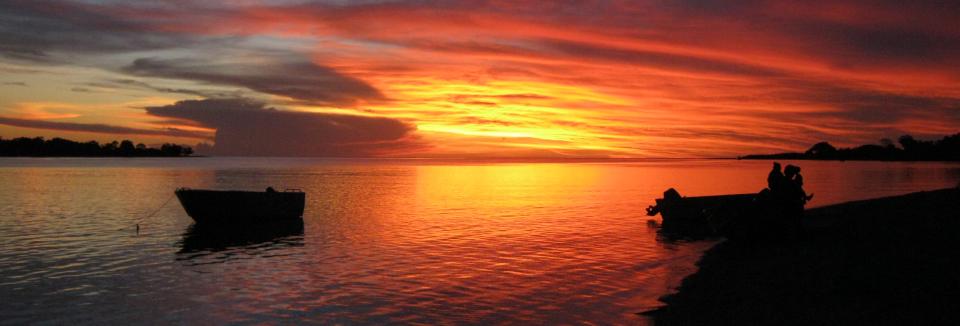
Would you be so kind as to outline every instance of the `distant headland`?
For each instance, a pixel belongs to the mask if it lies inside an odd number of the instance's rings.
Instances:
[[[11,139],[4,139],[0,136],[0,157],[24,156],[33,157],[183,157],[192,155],[194,151],[190,147],[169,143],[162,144],[159,148],[152,148],[140,143],[135,145],[131,140],[116,141],[101,144],[95,141],[78,142],[61,138],[54,138],[47,140],[41,137],[31,138],[24,137]]]
[[[898,138],[899,148],[891,139],[882,139],[879,144],[869,144],[851,148],[837,148],[827,142],[819,142],[806,151],[801,153],[755,154],[738,157],[738,159],[782,159],[805,160],[861,160],[884,161],[960,161],[960,132],[937,140],[926,141],[916,139],[909,135],[904,135]]]

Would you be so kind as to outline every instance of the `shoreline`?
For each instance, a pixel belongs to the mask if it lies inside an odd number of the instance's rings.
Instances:
[[[660,298],[666,305],[656,310],[643,313],[661,325],[738,324],[862,324],[866,323],[923,324],[955,323],[960,317],[960,260],[955,248],[960,248],[960,188],[948,188],[825,206],[806,210],[804,220],[805,233],[799,240],[753,244],[724,241],[706,251],[698,263],[699,270],[686,278],[675,293]]]

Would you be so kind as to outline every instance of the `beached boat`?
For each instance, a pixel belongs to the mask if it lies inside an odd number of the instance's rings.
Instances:
[[[188,215],[199,224],[212,224],[246,222],[256,222],[301,219],[304,211],[305,199],[305,193],[297,189],[290,189],[280,192],[274,191],[270,187],[266,192],[244,191],[226,191],[179,188],[175,193]]]
[[[662,218],[661,229],[669,233],[698,236],[713,235],[720,235],[730,238],[755,239],[764,237],[777,236],[799,232],[800,223],[803,213],[803,203],[792,202],[771,196],[766,189],[756,194],[737,194],[693,197],[683,197],[675,190],[671,188],[665,192],[663,198],[656,199],[656,205],[647,207],[647,215],[653,216],[659,213]]]
[[[705,234],[720,234],[730,221],[748,213],[758,194],[737,194],[691,197],[683,197],[675,190],[671,188],[664,193],[664,197],[655,200],[656,204],[647,208],[647,216],[653,216],[659,213],[663,219],[661,225],[664,230],[674,232]]]

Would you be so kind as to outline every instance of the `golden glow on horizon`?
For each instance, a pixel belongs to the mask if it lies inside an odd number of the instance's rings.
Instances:
[[[397,104],[369,107],[374,111],[385,115],[417,121],[417,130],[431,135],[441,142],[449,134],[476,137],[476,142],[485,145],[500,141],[504,138],[512,138],[511,142],[503,142],[502,146],[550,149],[569,148],[615,150],[615,146],[604,145],[600,134],[590,128],[590,121],[597,116],[596,112],[568,110],[570,106],[630,105],[630,100],[596,92],[587,88],[533,81],[492,80],[488,81],[448,80],[433,78],[425,78],[410,82],[384,81],[378,84]]]

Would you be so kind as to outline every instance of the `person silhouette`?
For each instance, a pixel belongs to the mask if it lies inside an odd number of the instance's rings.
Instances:
[[[810,201],[813,197],[813,194],[807,195],[806,194],[804,189],[803,188],[803,176],[799,173],[799,169],[798,167],[798,171],[795,176],[793,181],[797,186],[799,190],[800,195],[803,197],[804,202]]]
[[[785,216],[789,217],[786,222],[793,226],[789,228],[793,231],[795,236],[802,232],[802,225],[801,220],[806,202],[812,199],[812,195],[807,196],[803,188],[803,177],[800,173],[801,169],[793,165],[787,165],[784,169],[784,186],[785,188],[779,198],[782,200]]]
[[[768,175],[767,181],[768,183],[768,189],[772,192],[779,192],[781,189],[785,179],[784,173],[781,170],[781,165],[777,162],[773,162],[773,166],[771,170]]]
[[[802,186],[797,183],[796,176],[800,173],[800,168],[796,166],[792,165],[787,165],[784,169],[784,185],[787,191],[786,190],[785,194],[792,199],[797,198],[798,189]]]
[[[801,169],[799,167],[792,165],[788,165],[784,170],[784,175],[786,187],[784,194],[788,200],[792,202],[799,201],[801,207],[813,197],[812,194],[808,196],[803,188],[803,177],[800,173]]]

